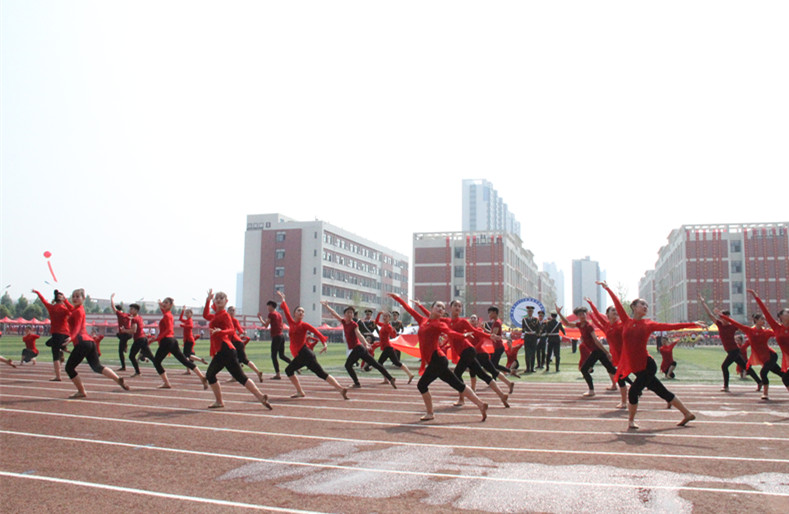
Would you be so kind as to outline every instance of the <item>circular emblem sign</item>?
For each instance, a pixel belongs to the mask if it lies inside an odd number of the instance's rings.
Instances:
[[[515,302],[512,307],[510,313],[510,318],[513,325],[517,327],[521,326],[522,319],[527,316],[527,307],[530,306],[534,307],[534,313],[535,317],[538,311],[545,311],[544,305],[536,298],[526,297]]]

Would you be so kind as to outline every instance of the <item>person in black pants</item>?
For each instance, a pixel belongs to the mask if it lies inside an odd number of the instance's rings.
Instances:
[[[545,312],[541,310],[538,313],[539,328],[536,349],[536,357],[537,365],[536,369],[543,369],[543,366],[546,365],[546,356],[547,336],[543,332],[545,322],[544,320]]]
[[[551,319],[546,321],[541,332],[546,335],[547,341],[547,348],[545,368],[545,372],[549,372],[550,363],[553,357],[555,360],[555,369],[557,373],[559,372],[560,358],[560,353],[561,337],[558,333],[567,334],[562,323],[557,320],[557,313],[551,313],[550,316]]]
[[[123,330],[130,328],[131,316],[123,311],[122,307],[116,305],[114,302],[115,293],[112,293],[110,300],[110,305],[117,318],[118,326],[117,336],[119,340],[119,359],[122,366],[115,371],[126,371],[125,358],[125,354],[127,350],[128,341],[132,338],[133,335]]]
[[[127,329],[122,329],[121,332],[130,333],[133,337],[133,343],[129,353],[129,358],[134,368],[135,372],[131,377],[136,377],[141,375],[140,369],[136,357],[138,353],[153,363],[154,356],[150,350],[148,340],[144,332],[144,322],[142,318],[139,314],[140,307],[137,303],[129,305],[129,312],[131,316],[130,327]]]
[[[527,312],[527,316],[522,319],[522,330],[524,342],[526,373],[533,373],[535,370],[535,361],[537,341],[540,330],[540,323],[538,319],[533,316],[534,311],[534,307],[530,305],[526,307]]]
[[[271,378],[275,380],[281,379],[278,357],[289,365],[291,363],[291,359],[285,355],[285,339],[283,333],[283,328],[282,316],[276,310],[278,306],[276,302],[271,300],[267,302],[268,315],[265,321],[259,312],[258,317],[264,329],[269,327],[271,335],[271,358],[275,374]]]

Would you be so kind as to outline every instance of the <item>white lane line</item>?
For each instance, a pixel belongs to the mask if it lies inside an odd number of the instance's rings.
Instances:
[[[190,496],[124,487],[70,479],[66,479],[37,475],[22,474],[18,473],[4,471],[0,471],[0,476],[23,479],[43,481],[72,486],[79,486],[97,489],[155,497],[228,507],[242,508],[265,511],[302,514],[324,514],[317,511],[309,511],[283,508],[271,506],[252,504],[223,500],[201,497]]]
[[[591,436],[608,436],[612,435],[639,438],[667,438],[753,441],[789,441],[788,437],[713,435],[686,433],[669,433],[644,431],[596,431],[524,428],[486,427],[476,423],[472,426],[466,425],[446,425],[385,421],[372,421],[351,419],[285,415],[265,412],[257,413],[226,411],[222,412],[182,407],[173,407],[157,405],[148,405],[120,402],[91,400],[90,398],[77,400],[55,399],[59,402],[75,402],[86,404],[110,405],[127,408],[137,408],[187,412],[208,413],[212,415],[226,415],[248,417],[258,417],[270,420],[280,420],[305,421],[315,423],[330,423],[390,428],[407,427],[443,431],[460,431],[529,434],[552,434]],[[30,399],[40,397],[21,395],[5,395],[11,397]],[[468,416],[474,416],[475,411],[468,409]],[[675,430],[685,430],[680,427]]]
[[[646,457],[691,460],[733,461],[742,462],[761,462],[766,463],[789,464],[789,459],[769,459],[750,457],[684,455],[680,454],[662,454],[573,450],[505,447],[449,444],[407,442],[392,440],[364,439],[289,433],[272,432],[232,428],[158,422],[62,413],[45,412],[16,409],[0,408],[0,412],[13,412],[44,416],[59,417],[117,423],[205,431],[214,433],[218,432],[297,439],[324,441],[338,441],[359,444],[371,444],[425,448],[450,448],[464,450],[525,453],[537,453],[556,454],[635,457],[641,459]]]
[[[637,484],[618,484],[570,481],[538,480],[525,478],[505,477],[495,477],[479,475],[427,472],[324,464],[255,457],[172,448],[149,445],[142,446],[135,444],[93,439],[89,440],[70,437],[0,430],[0,434],[65,441],[71,441],[79,443],[121,447],[148,450],[156,452],[174,453],[213,458],[227,459],[322,469],[332,469],[344,471],[361,472],[415,476],[440,479],[445,478],[526,484],[539,485],[563,485],[609,487],[637,489],[641,488],[675,490],[684,490],[717,493],[739,493],[770,496],[789,496],[789,493],[766,492],[762,491],[719,488],[651,485]],[[722,477],[721,482],[727,482]]]
[[[578,421],[622,423],[625,412],[612,409],[604,410],[605,413],[621,412],[623,417],[546,416],[513,414],[514,408],[507,411],[497,409],[498,404],[492,403],[493,413],[500,413],[504,414],[500,419],[511,419],[559,421]],[[354,412],[414,415],[421,414],[421,410],[412,411],[368,408],[360,408],[302,404],[295,402],[278,403],[274,402],[274,406],[278,408],[304,408],[314,410],[320,410],[344,412]],[[730,421],[701,419],[694,421],[694,425],[709,425],[713,424],[738,425],[746,425],[781,428],[781,426],[768,420],[760,421]],[[154,396],[131,392],[122,395],[143,398],[153,398],[165,400],[184,401],[208,401],[203,399],[189,396],[169,396],[162,394]],[[9,388],[16,388],[28,391],[52,391],[48,388],[31,386],[5,386]],[[640,417],[641,422],[671,423],[674,419]],[[0,394],[0,397],[40,398],[50,400],[65,400],[61,398],[42,397],[8,394]],[[458,416],[469,417],[470,403],[464,412],[442,412],[441,416]],[[756,439],[750,436],[720,436],[716,435],[704,437]],[[249,398],[247,393],[224,393],[225,397],[233,396]],[[753,415],[745,411],[727,411],[728,415]],[[422,405],[417,402],[401,402],[418,409]],[[526,430],[524,429],[502,429],[475,427],[479,430]],[[250,402],[227,400],[226,403],[233,403],[246,404]],[[121,405],[146,407],[144,404],[125,404]],[[334,421],[347,423],[352,421],[343,419]],[[657,412],[677,413],[675,411],[667,411],[663,409]],[[168,408],[158,405],[151,408]],[[570,410],[565,407],[556,407],[562,410]],[[770,436],[763,439],[775,439]],[[173,409],[184,409],[180,406]],[[371,421],[361,423],[377,423]]]

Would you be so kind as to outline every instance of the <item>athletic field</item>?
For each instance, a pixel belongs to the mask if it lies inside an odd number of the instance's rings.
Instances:
[[[577,355],[563,348],[562,373],[540,373],[517,380],[510,409],[504,409],[490,390],[478,385],[480,396],[491,405],[485,424],[474,406],[453,407],[454,392],[439,380],[431,386],[437,419],[424,423],[417,421],[424,408],[415,383],[406,386],[403,373],[397,370],[398,390],[381,384],[377,372],[359,374],[364,388],[349,390],[349,401],[307,371],[300,377],[308,398],[289,399],[294,390],[287,380],[273,381],[267,343],[251,342],[248,352],[268,377],[259,386],[269,396],[275,410],[267,411],[237,383],[222,383],[226,409],[207,411],[214,398],[172,358],[165,362],[174,390],[163,390],[150,362],[142,365],[144,376],[128,380],[132,390],[127,393],[83,364],[78,369],[88,390],[88,399],[67,400],[75,390],[69,380],[53,384],[49,350],[40,339],[41,358],[37,365],[14,369],[0,364],[0,483],[2,512],[82,512],[99,510],[226,512],[256,510],[290,512],[589,512],[696,512],[725,511],[785,512],[789,501],[789,393],[774,377],[770,403],[760,401],[752,382],[741,380],[732,372],[732,394],[720,393],[720,363],[725,356],[721,348],[676,349],[677,379],[666,383],[699,418],[683,429],[674,425],[682,416],[648,391],[642,398],[638,419],[642,430],[627,432],[625,411],[613,409],[619,394],[603,390],[608,384],[602,367],[595,372],[598,396],[582,399],[586,387],[577,370]],[[343,385],[351,382],[342,368],[343,347],[331,344],[329,353],[318,358]],[[0,338],[0,353],[17,361],[23,344],[17,337]],[[117,367],[117,339],[102,342],[103,363]],[[197,353],[207,356],[207,342],[201,343]],[[417,361],[405,360],[414,369]]]

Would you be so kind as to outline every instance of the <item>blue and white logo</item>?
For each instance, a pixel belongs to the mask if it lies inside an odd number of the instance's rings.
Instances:
[[[522,319],[527,316],[527,307],[530,306],[534,307],[534,313],[535,318],[538,311],[545,311],[545,307],[543,305],[538,299],[530,297],[526,297],[515,302],[512,307],[510,313],[510,318],[514,327],[521,327]]]

